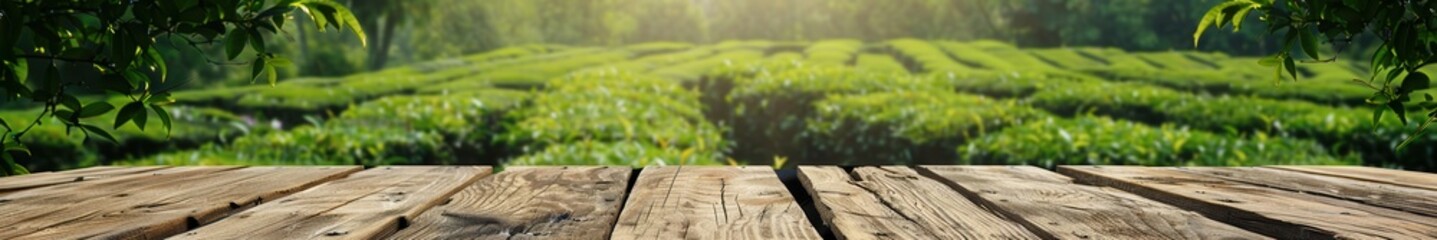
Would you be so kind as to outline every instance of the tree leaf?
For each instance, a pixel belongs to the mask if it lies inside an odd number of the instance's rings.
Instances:
[[[146,87],[150,81],[149,77],[145,74],[136,69],[129,69],[122,71],[122,75],[132,89],[135,88],[140,88],[142,89]]]
[[[253,62],[250,82],[252,83],[257,80],[260,75],[267,69],[266,62],[263,58],[258,58]]]
[[[122,107],[116,116],[114,125],[113,129],[117,129],[133,119],[137,113],[142,115],[144,112],[144,108],[142,104],[138,102],[131,102]]]
[[[1415,91],[1429,88],[1430,84],[1430,79],[1426,74],[1422,72],[1417,72],[1415,71],[1408,74],[1401,85],[1400,92],[1405,93],[1410,93]]]
[[[1288,73],[1292,76],[1294,81],[1298,80],[1299,78],[1297,74],[1296,65],[1292,57],[1288,56],[1284,58],[1284,62],[1283,64]]]
[[[63,94],[58,97],[62,105],[74,111],[77,111],[81,109],[81,104],[77,97],[67,94]]]
[[[263,53],[266,52],[266,49],[263,36],[257,29],[252,28],[248,30],[249,34],[248,36],[251,47],[257,52]]]
[[[275,86],[277,82],[277,72],[275,68],[271,65],[266,65],[265,69],[264,70],[268,75],[268,81],[271,86]]]
[[[3,118],[0,118],[0,127],[4,127],[7,130],[12,130],[8,124],[9,123],[5,122]]]
[[[1232,17],[1233,32],[1237,32],[1241,30],[1243,20],[1249,15],[1250,11],[1256,8],[1256,6],[1246,6],[1238,10]]]
[[[1302,49],[1309,57],[1316,60],[1320,59],[1318,48],[1318,41],[1317,37],[1313,36],[1312,31],[1307,28],[1295,28],[1291,31],[1298,31]]]
[[[168,111],[167,111],[159,105],[151,104],[150,108],[154,111],[161,121],[166,131],[168,137],[170,132],[172,131],[172,117]]]
[[[147,53],[148,56],[153,64],[158,68],[157,71],[161,77],[161,82],[165,82],[168,74],[167,65],[163,57],[156,48],[151,48]]]
[[[107,102],[100,101],[84,106],[83,108],[79,113],[79,118],[86,118],[98,116],[108,112],[114,109],[113,105]]]
[[[225,38],[226,52],[229,59],[232,60],[239,56],[239,54],[243,52],[246,44],[248,44],[247,33],[244,28],[236,27],[227,34]]]
[[[1394,112],[1401,122],[1404,127],[1408,124],[1408,120],[1406,117],[1406,110],[1400,101],[1392,101],[1387,104],[1388,108]]]
[[[1386,110],[1387,109],[1381,108],[1375,108],[1373,112],[1372,121],[1373,121],[1373,125],[1377,125],[1380,124],[1380,120],[1381,120]],[[1374,128],[1375,131],[1379,128]]]
[[[115,137],[114,137],[106,131],[98,127],[92,125],[86,124],[82,124],[81,127],[84,130],[90,133],[98,135],[103,138],[112,142],[118,143]]]

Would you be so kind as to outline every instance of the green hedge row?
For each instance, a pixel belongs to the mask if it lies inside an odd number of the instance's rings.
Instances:
[[[1010,100],[996,100],[984,97],[960,94],[940,89],[933,91],[889,92],[860,95],[832,95],[814,104],[817,112],[806,122],[807,130],[804,134],[811,138],[810,142],[819,154],[814,157],[845,165],[908,164],[951,164],[956,157],[951,149],[969,140],[986,135],[1006,127],[1044,116],[1045,112],[1033,109]]]
[[[272,131],[247,135],[230,141],[207,145],[197,150],[164,154],[131,162],[135,164],[202,165],[263,164],[268,165],[322,165],[345,164],[380,165],[395,164],[490,164],[494,162],[477,162],[501,154],[493,151],[503,151],[492,138],[506,127],[505,113],[524,102],[529,94],[517,91],[495,89],[465,94],[385,97],[353,107],[337,118],[291,129],[284,131]]]
[[[810,45],[803,50],[807,57],[806,61],[811,64],[841,66],[848,65],[854,58],[855,54],[862,50],[864,44],[860,41],[851,39],[841,39],[837,40],[829,40],[821,41]]]
[[[974,70],[974,68],[955,61],[947,52],[929,42],[915,39],[900,39],[887,41],[887,46],[894,52],[903,57],[905,62],[915,65],[924,72],[934,73],[949,72],[961,72]]]
[[[1411,167],[1426,166],[1437,166],[1427,161],[1437,148],[1426,144],[1414,145],[1411,151],[1399,156],[1391,149],[1413,129],[1389,123],[1373,125],[1371,109],[1330,107],[1302,101],[1288,101],[1249,97],[1218,97],[1190,94],[1166,88],[1134,83],[1112,83],[1108,84],[1081,84],[1039,92],[1028,99],[1034,106],[1067,116],[1097,114],[1155,124],[1170,123],[1207,131],[1243,135],[1259,135],[1312,139],[1333,147],[1334,152],[1346,154],[1360,154],[1370,164],[1400,164]]]
[[[1242,138],[1197,131],[1172,125],[1153,127],[1133,122],[1097,117],[1082,116],[1069,119],[1045,119],[1007,128],[995,134],[986,135],[957,148],[962,164],[1031,164],[1044,166],[1065,165],[1164,165],[1239,166],[1282,164],[1319,165],[1324,164],[1357,164],[1355,159],[1334,157],[1316,142],[1258,135],[1252,138]]]
[[[598,149],[623,149],[623,153],[598,153],[605,154],[640,154],[630,156],[629,163],[682,164],[717,164],[722,160],[717,158],[727,146],[719,128],[707,122],[703,115],[698,93],[685,89],[676,81],[620,71],[601,71],[578,74],[550,81],[546,92],[535,97],[532,105],[514,112],[518,121],[506,138],[526,154],[510,162],[520,164],[590,164],[608,158],[589,158],[589,155],[563,156],[564,153],[586,152],[592,153]]]
[[[854,67],[860,70],[871,72],[898,74],[906,74],[908,71],[903,64],[895,59],[891,56],[886,54],[875,54],[866,53],[858,55]]]

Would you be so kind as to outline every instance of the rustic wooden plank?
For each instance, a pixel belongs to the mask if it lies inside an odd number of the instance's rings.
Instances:
[[[1057,239],[1266,239],[1269,237],[1246,231],[1205,217],[1199,214],[1147,199],[1116,189],[1074,184],[1071,179],[1062,175],[1032,166],[922,166],[924,170],[943,179],[945,183],[969,196],[976,196],[975,200],[1001,213],[1035,231],[1042,231]]]
[[[626,167],[509,167],[503,172],[481,180],[457,193],[444,205],[437,206],[416,218],[409,227],[395,234],[394,239],[522,239],[533,238],[556,239],[605,239],[612,228],[623,202],[632,168]]]
[[[273,199],[359,170],[359,167],[254,167],[192,176],[166,185],[157,185],[125,189],[122,194],[97,198],[87,199],[39,218],[19,223],[20,232],[31,232],[16,239],[157,239],[181,233],[201,224],[209,223],[256,204],[266,199]]]
[[[851,175],[840,168],[831,166],[800,166],[800,179],[814,200],[817,208],[838,239],[1033,239],[1040,237],[1025,229],[1017,223],[1009,221],[984,209],[938,181],[922,176],[911,168],[903,167],[862,167],[854,169]]]
[[[1437,216],[1437,191],[1344,178],[1323,175],[1263,168],[1240,167],[1236,168],[1218,167],[1194,167],[1181,169],[1188,171],[1215,176],[1225,179],[1263,186],[1326,196],[1360,202],[1365,204],[1391,208],[1431,216]]]
[[[49,172],[0,178],[0,194],[4,194],[17,191],[48,186],[88,181],[94,181],[99,179],[125,176],[154,171],[165,168],[166,167],[116,167],[102,166],[100,167],[95,167],[57,172]]]
[[[384,237],[399,229],[411,219],[429,208],[442,202],[458,190],[491,172],[490,167],[401,167],[395,166],[370,169],[261,205],[209,225],[178,235],[174,239],[368,239]]]
[[[1357,166],[1270,166],[1270,168],[1301,172],[1368,181],[1437,191],[1437,174],[1397,170],[1380,168]]]
[[[772,169],[767,167],[707,167],[685,166],[650,166],[643,170],[637,180],[612,233],[612,239],[821,239],[818,234]]]
[[[42,229],[47,226],[65,222],[64,216],[73,218],[98,215],[106,210],[100,206],[80,205],[95,200],[122,199],[130,195],[124,192],[131,189],[152,188],[177,184],[207,174],[238,169],[238,167],[178,167],[151,172],[135,177],[110,178],[71,184],[58,185],[18,192],[0,196],[0,239],[16,238]],[[78,213],[73,211],[88,211]]]
[[[1406,212],[1360,204],[1355,202],[1240,183],[1209,176],[1187,172],[1171,168],[1155,168],[1112,166],[1063,166],[1059,170],[1081,182],[1118,188],[1152,199],[1201,213],[1205,216],[1252,231],[1283,239],[1330,239],[1334,238],[1383,239],[1437,239],[1437,219]]]
[[[799,166],[799,179],[813,200],[816,209],[825,224],[831,228],[835,236],[840,239],[874,239],[886,237],[898,239],[938,239],[932,232],[914,221],[910,220],[886,205],[872,191],[855,181],[844,169],[833,166]]]

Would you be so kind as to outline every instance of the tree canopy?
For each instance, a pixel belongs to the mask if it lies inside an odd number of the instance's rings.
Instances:
[[[250,64],[252,80],[265,79],[272,84],[277,80],[277,69],[289,66],[291,61],[266,49],[266,43],[274,40],[287,23],[301,11],[319,29],[350,29],[362,40],[366,37],[357,18],[342,4],[328,0],[164,0],[142,1],[100,0],[6,0],[0,7],[0,46],[8,46],[0,52],[0,105],[40,106],[43,110],[33,119],[0,119],[4,151],[0,151],[0,175],[25,174],[26,169],[13,161],[17,154],[31,154],[20,138],[47,117],[60,119],[67,130],[83,132],[87,141],[93,137],[115,140],[104,127],[83,120],[118,110],[114,122],[108,128],[117,129],[131,123],[142,130],[152,113],[168,129],[172,120],[164,105],[173,102],[168,91],[185,84],[183,81],[169,81],[166,60],[158,50],[160,43],[181,43],[197,49],[204,45],[223,45],[225,59],[204,59],[214,64]],[[123,105],[112,104],[111,98],[123,98]]]
[[[1339,52],[1350,46],[1354,40],[1365,36],[1378,38],[1381,43],[1370,55],[1371,75],[1368,79],[1352,79],[1356,83],[1371,88],[1374,92],[1368,103],[1381,106],[1373,112],[1373,122],[1380,122],[1385,112],[1392,111],[1404,126],[1409,122],[1407,111],[1412,108],[1427,111],[1427,119],[1419,124],[1414,135],[1396,147],[1400,150],[1415,141],[1437,118],[1437,103],[1430,94],[1412,96],[1413,92],[1430,87],[1430,77],[1417,70],[1437,61],[1437,34],[1433,30],[1437,25],[1437,2],[1429,1],[1397,0],[1344,1],[1331,0],[1283,1],[1279,0],[1229,0],[1213,7],[1204,14],[1193,36],[1194,44],[1199,44],[1204,32],[1211,27],[1228,27],[1239,31],[1250,14],[1256,13],[1259,19],[1267,24],[1267,34],[1282,36],[1280,51],[1262,60],[1260,64],[1274,67],[1277,79],[1288,76],[1297,81],[1297,63],[1321,63],[1337,61],[1339,55],[1328,55],[1324,58],[1323,50],[1325,45]]]

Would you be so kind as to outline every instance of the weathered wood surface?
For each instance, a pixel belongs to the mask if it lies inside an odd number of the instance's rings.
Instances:
[[[358,170],[358,167],[256,167],[218,171],[188,176],[170,181],[166,184],[126,188],[118,194],[79,200],[70,207],[47,213],[42,217],[25,221],[15,225],[18,229],[12,233],[29,232],[15,239],[72,239],[85,238],[108,239],[158,239],[183,232],[194,226],[210,222],[259,203],[264,199],[273,199]],[[156,178],[135,178],[142,183]],[[107,185],[98,185],[92,187],[116,187]]]
[[[259,206],[206,226],[178,235],[174,239],[370,239],[387,236],[400,228],[420,213],[442,202],[455,192],[492,172],[490,167],[382,167],[366,170]]]
[[[988,211],[936,180],[925,177],[908,167],[862,167],[854,169],[851,174],[838,167],[800,166],[800,179],[813,198],[820,214],[838,238],[848,239],[1033,239],[1038,237],[1017,223],[1009,221]]]
[[[82,203],[96,201],[103,203],[131,196],[126,191],[133,189],[158,188],[193,180],[195,176],[211,173],[239,169],[235,167],[180,167],[161,170],[150,173],[143,177],[119,178],[112,178],[26,190],[0,196],[0,239],[18,238],[73,219],[102,215],[107,209],[92,209]]]
[[[1437,174],[1407,171],[1379,168],[1356,166],[1272,166],[1271,168],[1308,173],[1362,180],[1382,183],[1437,191]]]
[[[480,180],[456,194],[444,205],[437,206],[410,222],[412,226],[397,233],[392,239],[606,239],[619,213],[619,208],[623,203],[631,171],[630,167],[511,167],[502,172]]]
[[[820,239],[819,235],[805,216],[803,211],[779,180],[773,170],[767,167],[706,167],[684,166],[651,166],[643,169],[634,186],[612,233],[612,239]]]
[[[1385,207],[1431,216],[1437,216],[1437,191],[1330,176],[1264,168],[1240,167],[1189,167],[1182,170],[1211,175],[1226,179],[1263,186],[1326,196],[1360,202],[1370,205]]]
[[[1390,209],[1365,205],[1355,202],[1240,183],[1209,176],[1168,168],[1124,167],[1115,166],[1089,167],[1063,166],[1058,170],[1082,182],[1119,188],[1149,198],[1201,213],[1205,216],[1253,231],[1284,239],[1320,239],[1343,238],[1370,239],[1437,239],[1437,219]]]
[[[94,167],[67,171],[38,173],[26,175],[7,177],[0,181],[0,194],[4,194],[17,191],[41,187],[87,181],[94,181],[99,179],[126,176],[163,169],[165,167]]]
[[[965,195],[976,196],[977,201],[1032,229],[1058,239],[1086,239],[1091,238],[1114,239],[1263,239],[1267,237],[1206,218],[1199,214],[1147,199],[1115,189],[1074,184],[1070,178],[1039,168],[1028,166],[923,166],[922,168],[941,178]]]

